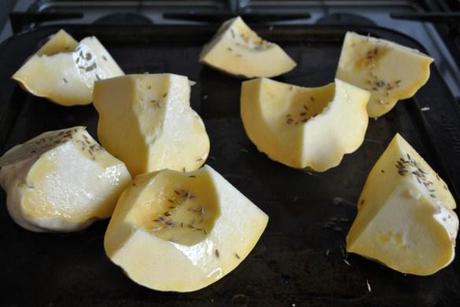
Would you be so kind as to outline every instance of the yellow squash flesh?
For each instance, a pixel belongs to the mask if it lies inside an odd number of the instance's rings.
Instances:
[[[456,206],[454,199],[445,183],[412,147],[401,136],[397,134],[372,169],[368,177],[358,202],[358,213],[347,236],[347,251],[359,254],[365,257],[376,260],[391,268],[400,272],[418,275],[430,275],[445,267],[455,258],[455,241],[458,229],[458,218],[453,210]]]
[[[322,87],[314,88],[307,88],[296,86],[267,79],[256,79],[243,82],[241,96],[241,115],[246,133],[259,150],[265,153],[272,159],[294,168],[309,168],[316,171],[324,171],[338,165],[342,159],[344,154],[353,152],[362,144],[368,123],[368,118],[366,109],[369,93],[337,79],[332,83]]]
[[[276,44],[266,41],[261,38],[252,30],[248,27],[240,17],[236,17],[225,22],[207,45],[205,45],[200,55],[200,62],[233,75],[249,78],[258,77],[274,77],[286,73],[294,68],[296,64],[283,49]]]
[[[34,95],[47,98],[56,103],[64,106],[83,105],[90,104],[92,100],[93,85],[96,80],[104,79],[123,75],[124,73],[100,42],[94,37],[87,37],[78,43],[68,34],[63,29],[51,37],[47,43],[26,61],[23,66],[11,77],[20,83],[26,90]]]
[[[395,106],[398,101],[412,97],[427,81],[430,75],[430,65],[433,59],[417,50],[408,48],[386,40],[378,39],[368,36],[364,36],[348,31],[345,37],[337,70],[336,77],[342,80],[369,91],[371,95],[368,106],[368,113],[370,117],[378,117],[387,113]]]
[[[59,231],[66,232],[80,230],[90,225],[94,220],[110,217],[118,197],[131,178],[125,165],[105,151],[86,131],[84,127],[75,127],[68,129],[46,132],[22,144],[16,146],[11,149],[0,158],[0,183],[7,193],[7,208],[14,221],[26,229],[39,232],[50,231]]]
[[[130,75],[96,82],[94,93],[94,105],[99,113],[98,136],[101,143],[107,150],[125,162],[132,175],[160,170],[166,168],[181,171],[189,171],[199,168],[205,161],[208,155],[210,146],[208,136],[203,122],[199,116],[190,106],[190,85],[187,77],[171,74],[144,74],[140,75]]]
[[[249,254],[262,234],[268,222],[268,216],[208,165],[198,170],[186,173],[168,170],[137,176],[129,188],[125,190],[120,198],[105,235],[104,246],[107,256],[116,264],[135,282],[149,288],[162,291],[190,292],[203,288],[217,281],[236,268]]]

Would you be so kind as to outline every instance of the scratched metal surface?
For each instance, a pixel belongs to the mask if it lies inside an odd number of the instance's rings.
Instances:
[[[78,38],[96,34],[127,73],[156,72],[169,72],[187,75],[197,83],[192,89],[192,105],[204,119],[212,144],[210,157],[207,162],[271,216],[269,226],[250,256],[234,271],[218,282],[203,290],[187,294],[162,293],[146,289],[133,283],[105,257],[102,244],[106,221],[99,222],[83,232],[72,234],[38,234],[26,231],[15,225],[6,213],[5,194],[0,195],[0,276],[2,280],[0,306],[225,306],[229,305],[306,306],[405,306],[412,304],[427,306],[456,305],[460,298],[459,261],[455,260],[449,267],[430,277],[405,276],[357,256],[343,253],[344,238],[355,214],[355,204],[368,172],[395,133],[399,132],[447,179],[452,190],[457,191],[460,185],[459,112],[446,86],[433,65],[431,79],[415,98],[400,104],[388,115],[378,120],[371,120],[364,144],[353,154],[346,156],[340,166],[321,174],[311,174],[291,169],[270,160],[256,149],[245,135],[239,115],[240,80],[199,65],[197,60],[201,47],[216,30],[212,27],[118,27],[71,26],[65,28]],[[95,136],[97,116],[92,106],[64,108],[25,93],[9,78],[27,57],[43,43],[47,36],[57,31],[58,27],[47,27],[14,37],[0,46],[0,143],[2,151],[41,132],[76,125],[87,125],[91,134]],[[276,27],[272,29],[261,26],[256,29],[266,38],[281,44],[298,63],[297,69],[283,76],[279,80],[307,86],[318,86],[333,80],[344,32],[353,27]],[[413,40],[394,32],[378,28],[360,28],[354,29],[418,48]],[[420,112],[421,107],[431,107],[430,112]]]

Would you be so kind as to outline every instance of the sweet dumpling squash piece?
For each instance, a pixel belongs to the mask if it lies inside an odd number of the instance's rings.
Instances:
[[[297,64],[277,44],[266,41],[261,38],[245,24],[241,17],[236,17],[225,22],[219,29],[211,41],[204,46],[200,56],[200,62],[233,75],[249,78],[258,77],[274,77],[286,73],[294,68]]]
[[[101,143],[109,152],[125,162],[132,175],[136,175],[166,168],[181,171],[192,171],[203,165],[209,153],[210,147],[209,139],[202,118],[190,107],[190,83],[187,77],[178,75],[166,74],[149,74],[129,75],[96,82],[94,93],[94,105],[99,114],[98,129],[98,136]]]
[[[244,127],[248,136],[260,151],[264,152],[272,159],[294,168],[308,168],[312,170],[322,172],[338,165],[345,154],[355,151],[363,142],[368,123],[368,117],[366,109],[369,96],[368,92],[338,79],[333,83],[318,88],[305,88],[267,79],[257,79],[243,82],[241,96],[241,115]]]
[[[378,117],[387,113],[395,106],[398,101],[412,97],[427,81],[430,75],[430,65],[433,61],[432,58],[418,51],[383,39],[379,39],[368,36],[364,36],[351,32],[346,33],[336,74],[337,78],[369,91],[371,95],[368,106],[368,113],[370,117]]]
[[[92,103],[92,96],[94,81],[119,76],[124,74],[121,69],[96,37],[87,37],[78,43],[64,30],[60,30],[40,49],[26,61],[23,66],[11,77],[17,81],[29,92],[34,95],[47,98],[52,101],[63,106],[83,105]]]
[[[88,226],[97,219],[103,219],[111,216],[118,197],[131,179],[130,175],[124,163],[112,156],[99,145],[89,134],[84,127],[74,127],[72,128],[46,132],[22,144],[17,145],[5,153],[0,159],[0,183],[7,193],[7,208],[10,215],[17,224],[29,230],[39,232],[67,232],[80,230]]]
[[[418,275],[428,275],[433,274],[451,263],[455,255],[455,242],[458,230],[458,218],[453,210],[456,206],[455,201],[446,184],[401,135],[396,134],[369,174],[358,202],[358,213],[347,236],[347,251],[378,261],[391,268],[400,272]]]
[[[217,281],[233,270],[246,258],[261,236],[268,222],[268,216],[208,165],[198,170],[186,173],[168,170],[137,176],[132,183],[123,193],[119,200],[105,235],[104,246],[107,256],[116,264],[135,282],[149,288],[162,291],[190,292],[203,288]]]

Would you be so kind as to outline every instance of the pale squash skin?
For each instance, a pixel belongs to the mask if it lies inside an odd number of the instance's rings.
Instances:
[[[210,143],[206,128],[201,118],[190,106],[190,84],[187,77],[173,74],[134,74],[96,82],[94,92],[94,105],[99,114],[98,129],[98,136],[101,143],[107,150],[124,161],[133,175],[156,171],[166,168],[181,171],[189,171],[197,169],[203,165],[209,153]]]
[[[65,31],[66,30],[61,29],[55,34],[37,51],[36,55],[45,55],[50,56],[56,54],[56,53],[72,51],[77,47],[78,43],[72,36]]]
[[[124,75],[121,69],[101,43],[94,37],[87,37],[78,43],[67,32],[60,30],[44,45],[24,63],[22,67],[12,76],[25,90],[36,96],[43,97],[48,99],[53,102],[63,106],[86,105],[92,103],[92,95],[94,83],[97,80],[109,78]]]
[[[347,236],[347,251],[375,260],[397,271],[404,273],[424,276],[433,274],[450,264],[455,256],[455,242],[458,230],[458,218],[453,210],[456,206],[455,201],[446,184],[412,147],[398,133],[390,143],[370,172],[358,201],[358,213]]]
[[[66,129],[46,132],[24,143],[13,147],[0,158],[0,183],[7,193],[7,209],[12,219],[19,225],[28,230],[38,232],[72,232],[86,228],[96,220],[110,217],[119,196],[131,179],[129,172],[123,162],[113,157],[98,144],[89,134],[84,127],[75,127]]]
[[[161,291],[188,292],[199,290],[212,284],[231,272],[247,257],[261,236],[268,222],[268,216],[213,169],[206,165],[201,169],[187,173],[168,170],[137,176],[120,197],[104,238],[104,248],[107,255],[116,265],[120,266],[130,279],[145,287]]]
[[[368,105],[368,113],[370,117],[379,117],[387,113],[393,109],[397,102],[411,97],[428,81],[430,74],[430,65],[433,61],[433,59],[417,50],[408,48],[386,40],[378,39],[368,36],[364,36],[351,32],[347,32],[345,36],[336,74],[337,78],[369,91],[371,95]]]
[[[236,17],[223,23],[213,38],[204,47],[200,55],[199,62],[234,76],[246,78],[263,77],[274,77],[286,73],[294,68],[296,65],[295,61],[282,49],[276,44],[266,41],[261,38],[245,24],[241,17]]]
[[[257,79],[243,82],[241,96],[241,116],[246,133],[259,150],[267,154],[270,158],[293,168],[306,169],[322,172],[338,165],[345,154],[355,151],[363,142],[368,123],[368,117],[366,109],[369,96],[368,92],[339,80],[325,86],[316,88],[304,88],[267,79]]]

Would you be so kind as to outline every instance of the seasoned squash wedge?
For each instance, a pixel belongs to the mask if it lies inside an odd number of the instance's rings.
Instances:
[[[336,77],[342,80],[367,90],[371,92],[371,96],[368,106],[368,113],[370,117],[378,117],[387,113],[395,106],[398,101],[412,97],[427,81],[430,75],[430,65],[433,59],[417,50],[406,47],[386,40],[374,38],[369,36],[364,36],[348,31],[345,37],[337,70]]]
[[[46,132],[22,144],[15,146],[0,157],[0,183],[7,193],[7,207],[10,215],[16,223],[29,230],[40,232],[53,231],[67,232],[80,230],[90,225],[94,220],[110,217],[119,195],[130,181],[131,177],[124,163],[118,160],[105,151],[89,134],[84,127],[75,127],[67,129]]]
[[[353,152],[362,144],[368,123],[368,117],[366,109],[369,96],[368,92],[337,79],[333,83],[317,88],[307,88],[296,86],[267,79],[256,79],[243,82],[241,97],[241,115],[246,133],[259,150],[265,153],[272,159],[294,168],[309,168],[315,171],[322,172],[338,165],[342,159],[344,154]]]
[[[95,37],[86,37],[79,44],[68,34],[62,30],[51,37],[51,38],[36,54],[32,55],[18,71],[11,77],[20,83],[26,90],[34,95],[47,98],[56,103],[65,106],[80,105],[91,104],[94,81],[98,80],[123,75],[123,72],[107,51]]]
[[[198,290],[215,282],[236,268],[249,254],[262,234],[268,222],[268,216],[263,212],[213,169],[206,165],[201,169],[187,173],[168,170],[138,176],[120,198],[105,235],[104,245],[107,256],[116,264],[135,282],[149,288],[164,291],[186,292]]]
[[[236,17],[225,22],[207,45],[203,49],[200,56],[200,62],[233,75],[249,78],[258,77],[273,77],[288,72],[294,68],[296,64],[278,45],[264,40],[248,27],[240,17]]]
[[[347,236],[347,251],[378,261],[391,268],[400,272],[418,275],[431,275],[451,263],[455,255],[455,241],[458,229],[458,218],[453,210],[456,206],[454,199],[446,184],[412,147],[401,136],[397,134],[372,169],[368,177],[358,202],[358,213]]]
[[[101,143],[108,151],[126,163],[132,175],[136,175],[166,168],[181,171],[188,171],[196,169],[203,165],[208,155],[210,147],[209,139],[203,122],[200,117],[190,106],[190,84],[187,77],[173,74],[143,74],[139,75],[130,75],[96,82],[94,93],[94,105],[99,113],[98,136]]]

